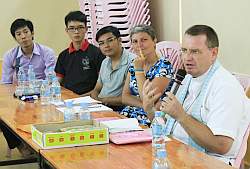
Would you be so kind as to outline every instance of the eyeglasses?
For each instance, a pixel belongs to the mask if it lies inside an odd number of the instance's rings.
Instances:
[[[77,27],[70,27],[66,29],[70,32],[74,32],[79,31],[77,32],[81,32],[86,28],[84,26],[81,26]]]
[[[118,38],[115,37],[111,37],[103,41],[98,41],[99,46],[102,46],[106,44],[112,44],[110,43],[114,42],[114,40]]]
[[[184,55],[188,55],[186,54],[193,55],[198,55],[202,53],[199,49],[191,49],[181,48],[181,54]]]

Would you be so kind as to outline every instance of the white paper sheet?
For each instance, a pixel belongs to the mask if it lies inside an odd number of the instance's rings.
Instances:
[[[64,102],[71,101],[73,101],[73,104],[77,104],[84,103],[89,104],[102,103],[99,101],[94,99],[89,96],[84,96],[86,97],[71,98],[73,99],[67,99],[63,101],[63,100],[59,102],[53,102],[53,101],[49,103],[56,105],[54,106],[63,106],[64,104]]]
[[[94,112],[107,111],[113,111],[112,109],[104,105],[100,104],[96,104],[88,106],[88,108],[87,108],[90,112]],[[79,111],[81,107],[79,106],[73,106],[74,113],[75,112],[79,112]],[[57,107],[56,109],[62,112],[64,112],[65,108],[66,107]]]
[[[102,103],[99,101],[94,99],[89,96],[84,96],[86,97],[81,97],[70,99],[64,100],[67,101],[73,101],[73,104],[79,104],[84,102],[85,103]]]
[[[120,132],[132,131],[143,130],[139,125],[138,120],[135,118],[128,118],[126,119],[122,119],[106,121],[100,122],[101,125],[104,125],[108,127],[109,128],[109,132],[111,133]]]

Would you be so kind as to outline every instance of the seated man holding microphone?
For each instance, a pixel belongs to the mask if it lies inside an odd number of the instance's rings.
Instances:
[[[247,112],[247,99],[243,89],[235,77],[220,64],[217,58],[219,43],[216,32],[210,27],[205,25],[194,25],[185,32],[182,45],[182,57],[187,74],[176,94],[169,92],[166,93],[167,96],[162,99],[159,109],[168,115],[166,126],[166,135],[171,135],[175,138],[199,150],[215,157],[223,161],[228,164],[233,164],[238,154],[245,133],[249,124],[249,120]],[[150,82],[146,81],[143,87],[143,107],[145,111],[151,111],[154,103],[158,101],[161,95],[160,93],[156,93],[156,89],[152,87]]]

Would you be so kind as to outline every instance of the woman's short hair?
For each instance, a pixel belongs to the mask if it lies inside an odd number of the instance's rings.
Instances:
[[[130,34],[130,39],[132,39],[132,36],[137,33],[142,32],[144,32],[148,34],[153,39],[151,40],[155,40],[156,39],[156,35],[155,31],[153,27],[149,25],[141,24],[142,25],[138,25],[132,28],[131,27]]]

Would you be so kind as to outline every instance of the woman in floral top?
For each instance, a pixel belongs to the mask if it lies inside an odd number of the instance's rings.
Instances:
[[[119,113],[130,118],[137,118],[138,122],[143,125],[150,125],[150,120],[153,115],[143,111],[142,104],[142,90],[144,82],[148,79],[150,80],[155,88],[157,88],[157,92],[163,94],[165,88],[168,84],[173,74],[173,70],[171,64],[167,59],[163,58],[159,58],[156,53],[155,48],[157,39],[156,38],[154,29],[148,25],[138,25],[131,29],[130,38],[132,43],[132,47],[133,51],[137,54],[137,58],[134,60],[129,69],[128,75],[123,89],[122,97],[122,101],[124,105],[128,105]]]

